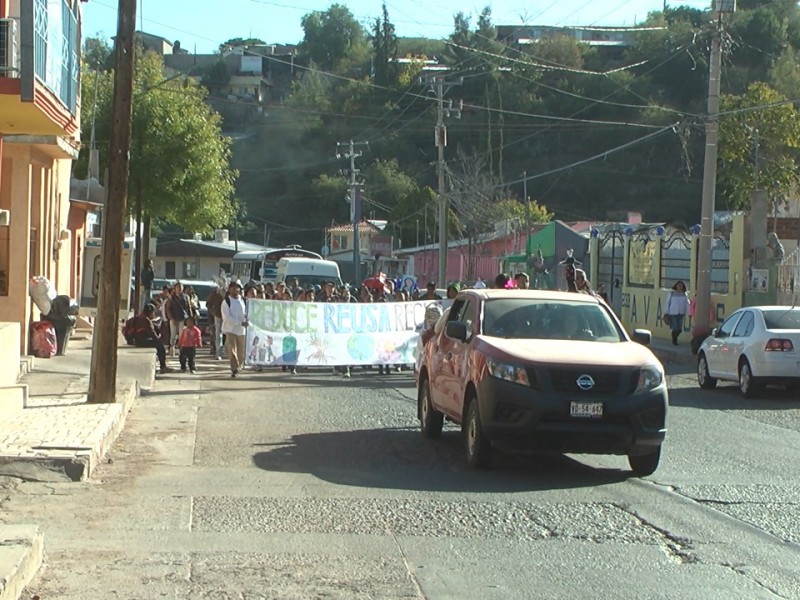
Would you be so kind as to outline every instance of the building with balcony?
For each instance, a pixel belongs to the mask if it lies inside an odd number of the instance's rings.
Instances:
[[[28,282],[35,274],[47,277],[59,293],[76,297],[80,289],[80,259],[86,231],[86,207],[71,203],[70,183],[72,162],[78,155],[80,132],[80,33],[82,0],[0,0],[0,323],[0,347],[27,352],[29,324],[40,317],[28,294]]]
[[[395,257],[394,248],[394,237],[385,233],[386,221],[364,219],[358,225],[359,239],[360,271],[363,277],[368,277],[375,273],[382,272],[394,277],[405,274],[407,270],[407,260]],[[354,228],[352,223],[333,224],[326,229],[326,258],[338,263],[343,281],[353,282],[355,268],[354,259]]]

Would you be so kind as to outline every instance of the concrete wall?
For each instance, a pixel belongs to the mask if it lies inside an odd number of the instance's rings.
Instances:
[[[621,308],[619,315],[623,323],[629,331],[638,328],[650,329],[654,337],[669,339],[670,335],[669,329],[662,321],[667,297],[670,289],[661,285],[661,243],[655,243],[652,261],[653,280],[651,285],[631,284],[631,265],[629,259],[630,237],[626,236],[624,243],[624,262],[621,292],[622,297]],[[738,215],[734,218],[730,241],[728,280],[728,294],[711,294],[711,326],[715,327],[734,311],[743,306],[749,263],[749,259],[744,259],[745,223],[743,215]],[[697,255],[698,236],[693,236],[692,249],[691,279],[686,282],[690,299],[696,289]],[[597,257],[598,247],[598,239],[593,237],[590,241],[590,253]],[[692,330],[692,320],[687,316],[684,325],[684,332],[689,335]],[[597,280],[597,261],[594,261],[589,280]]]
[[[0,388],[15,385],[18,379],[20,371],[20,329],[18,323],[0,322]]]
[[[49,279],[58,293],[70,294],[75,285],[74,250],[69,234],[61,234],[68,229],[70,160],[56,159],[45,153],[43,145],[4,143],[1,180],[0,187],[0,207],[10,211],[10,226],[0,228],[0,242],[4,247],[0,252],[7,253],[0,269],[6,271],[6,294],[0,294],[0,321],[18,324],[20,330],[19,351],[27,353],[28,329],[30,323],[39,319],[40,314],[28,295],[28,282],[33,275],[41,275]]]

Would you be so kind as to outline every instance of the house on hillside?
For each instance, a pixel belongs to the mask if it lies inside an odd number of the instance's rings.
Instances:
[[[256,251],[265,251],[263,246],[230,239],[228,229],[215,230],[214,240],[204,240],[199,233],[190,239],[158,242],[153,262],[156,277],[170,280],[181,279],[216,280],[222,273],[230,275],[234,255],[239,252]]]
[[[517,25],[497,25],[497,40],[512,46],[525,46],[535,44],[545,39],[555,37],[564,36],[572,38],[578,42],[592,47],[623,48],[631,47],[635,42],[637,33],[662,30],[666,27],[634,27],[570,26]]]
[[[75,296],[80,287],[81,250],[85,234],[86,212],[71,204],[70,181],[73,160],[77,158],[80,144],[80,70],[82,3],[78,0],[63,0],[12,2],[0,1],[0,386],[15,383],[19,370],[19,354],[28,352],[29,325],[40,318],[39,311],[29,297],[28,284],[32,276],[40,275],[49,279],[59,294]]]
[[[162,56],[185,54],[189,53],[181,47],[180,41],[171,41],[163,37],[151,34],[138,30],[135,34],[135,43],[149,52],[154,52]]]
[[[265,74],[264,57],[250,52],[244,48],[235,48],[221,55],[217,54],[168,54],[164,56],[164,65],[169,73],[182,73],[194,78],[199,82],[203,75],[213,66],[222,61],[228,71],[228,80],[217,89],[212,90],[213,94],[231,102],[257,106],[260,111],[269,98],[270,83]]]

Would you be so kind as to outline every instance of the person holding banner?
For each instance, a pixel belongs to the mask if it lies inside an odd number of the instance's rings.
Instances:
[[[227,295],[221,305],[222,321],[222,331],[225,336],[225,346],[227,350],[231,368],[231,377],[235,378],[243,366],[245,358],[245,338],[247,323],[245,303],[241,296],[242,288],[238,282],[232,282],[229,286]]]

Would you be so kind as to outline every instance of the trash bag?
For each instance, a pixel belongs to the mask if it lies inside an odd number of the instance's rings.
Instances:
[[[51,301],[51,312],[47,314],[58,317],[64,317],[68,316],[71,303],[71,298],[66,295],[58,295]]]
[[[58,347],[55,327],[50,321],[38,321],[31,324],[31,346],[33,355],[38,358],[51,358],[57,354]]]
[[[41,276],[33,276],[29,282],[29,294],[42,314],[49,314],[51,310],[53,302],[58,294],[50,281],[46,278]]]

